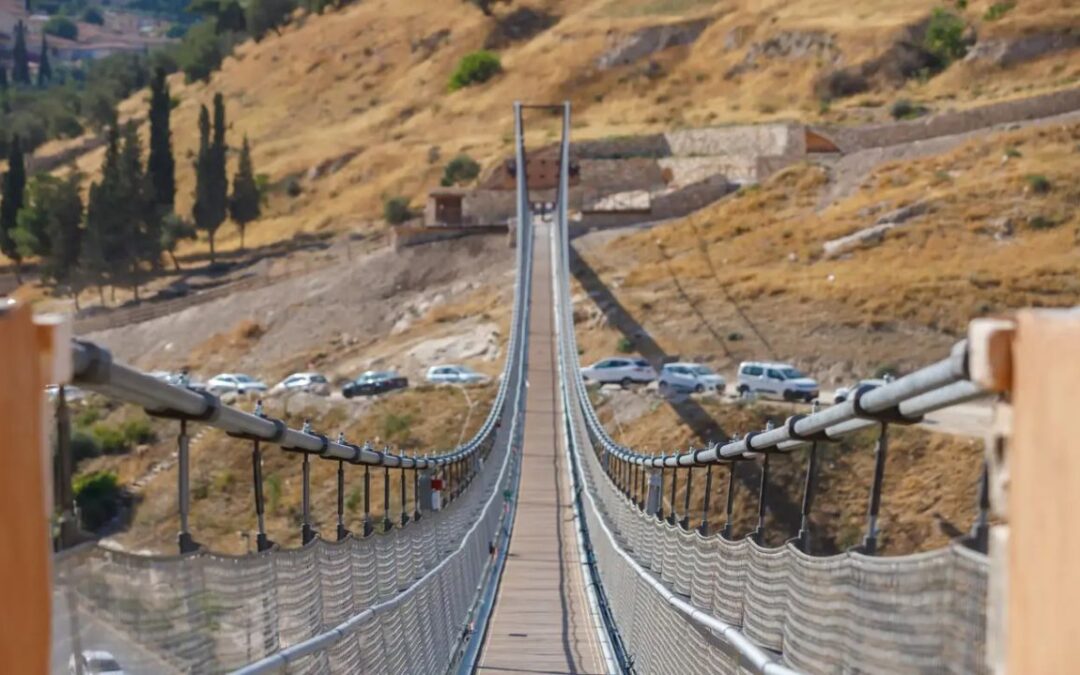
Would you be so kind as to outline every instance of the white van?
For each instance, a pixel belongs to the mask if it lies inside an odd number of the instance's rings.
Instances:
[[[790,364],[775,362],[744,362],[739,365],[737,390],[741,396],[751,392],[775,395],[789,401],[801,400],[810,402],[819,396],[819,385],[815,380],[805,375]]]

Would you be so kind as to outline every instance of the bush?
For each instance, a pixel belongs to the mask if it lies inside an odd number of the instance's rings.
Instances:
[[[995,21],[1002,17],[1016,6],[1016,2],[1012,0],[1008,0],[1003,2],[996,2],[989,7],[983,15],[983,19],[986,21]]]
[[[1047,230],[1056,227],[1059,223],[1052,219],[1041,215],[1037,215],[1028,220],[1028,226],[1034,230]]]
[[[58,16],[54,16],[47,21],[43,29],[45,33],[61,38],[69,40],[76,40],[78,36],[78,27],[73,21],[65,17]]]
[[[121,493],[115,472],[101,471],[76,477],[73,483],[74,498],[79,510],[82,525],[86,530],[95,531],[109,522],[118,511]]]
[[[634,349],[633,342],[628,337],[624,336],[619,338],[616,348],[619,353],[627,354],[632,353]]]
[[[179,66],[183,71],[188,82],[203,81],[208,80],[210,76],[220,65],[224,58],[226,51],[222,38],[217,32],[213,21],[203,21],[191,27],[187,32],[181,45],[176,52],[176,59]]]
[[[84,23],[98,25],[104,25],[104,16],[100,9],[96,7],[88,7],[81,13],[81,19]]]
[[[408,199],[404,197],[398,196],[386,200],[384,204],[384,217],[389,224],[394,225],[398,225],[406,222],[412,218],[413,214],[410,208]]]
[[[446,165],[441,183],[447,187],[458,184],[469,182],[477,178],[480,172],[480,165],[467,154],[460,154],[455,157]]]
[[[407,413],[403,414],[389,413],[382,421],[381,428],[382,436],[387,439],[399,438],[407,435],[413,423],[413,416]]]
[[[450,79],[449,87],[450,91],[456,91],[465,87],[486,82],[502,71],[501,61],[497,55],[491,52],[481,50],[464,56]]]
[[[1045,194],[1050,192],[1052,186],[1049,180],[1044,175],[1038,174],[1028,174],[1025,178],[1031,191],[1036,194]]]
[[[122,430],[109,424],[103,422],[99,422],[94,424],[91,428],[90,434],[100,447],[102,452],[107,455],[122,454],[127,452],[130,446]]]
[[[188,26],[183,24],[174,24],[169,27],[165,34],[167,38],[178,39],[185,37],[188,31]]]
[[[900,99],[893,104],[890,110],[891,117],[896,120],[909,119],[921,116],[926,113],[926,108],[922,106],[913,103],[906,99]]]
[[[70,445],[73,461],[77,463],[82,460],[100,456],[102,452],[100,446],[97,442],[91,435],[84,432],[75,432],[71,438]]]
[[[297,4],[292,0],[251,0],[247,5],[247,11],[246,24],[249,32],[258,41],[268,32],[272,30],[277,32],[281,26],[285,25]]]
[[[1022,157],[1022,153],[1015,147],[1010,146],[1005,152],[1005,156],[1009,158],[1017,158]]]
[[[150,424],[150,421],[146,417],[141,417],[125,421],[120,429],[126,442],[130,445],[137,445],[151,443],[156,440],[156,435]]]
[[[345,505],[346,509],[350,512],[356,512],[362,502],[362,494],[359,488],[353,488],[350,492],[346,500]]]
[[[924,42],[924,47],[941,62],[943,68],[952,62],[965,56],[968,48],[964,39],[965,25],[962,19],[954,14],[942,8],[937,8],[933,12],[927,26]]]

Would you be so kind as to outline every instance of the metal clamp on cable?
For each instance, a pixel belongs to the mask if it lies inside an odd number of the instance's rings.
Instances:
[[[79,345],[80,349],[76,354],[74,369],[76,382],[91,384],[108,384],[111,378],[110,373],[113,362],[111,353],[95,344],[84,340],[74,339],[73,342]]]
[[[228,436],[235,438],[246,440],[267,442],[276,444],[281,442],[288,430],[287,424],[283,420],[275,418],[270,418],[263,415],[258,416],[262,418],[274,425],[274,431],[269,438],[243,432],[227,432]]]
[[[793,440],[809,442],[824,441],[829,441],[831,440],[824,429],[808,434],[801,434],[795,430],[795,425],[800,421],[808,416],[804,414],[796,414],[791,416],[786,420],[785,424],[789,436]]]
[[[218,417],[221,407],[221,402],[219,397],[205,390],[197,390],[188,388],[191,392],[197,394],[203,398],[206,407],[201,413],[193,414],[171,409],[162,409],[158,410],[146,409],[148,415],[161,418],[198,422],[209,422],[214,420]]]
[[[320,447],[316,450],[311,450],[300,447],[281,444],[281,449],[285,451],[303,454],[314,455],[324,455],[328,449],[329,445],[329,439],[324,435],[310,431],[302,432],[320,440]]]
[[[364,447],[343,441],[339,441],[340,444],[352,450],[353,452],[353,457],[349,459],[344,460],[354,465],[358,465],[362,464],[361,460]]]
[[[870,391],[878,387],[865,384],[856,388],[851,399],[855,416],[862,419],[866,419],[884,423],[902,424],[907,425],[920,423],[923,419],[922,415],[911,417],[903,415],[899,409],[899,405],[876,412],[867,411],[861,404],[861,398]]]
[[[749,460],[759,455],[771,454],[780,452],[776,446],[761,449],[753,448],[752,443],[753,438],[767,432],[761,431],[748,432],[743,439],[747,449],[741,457],[731,458],[737,460]]]

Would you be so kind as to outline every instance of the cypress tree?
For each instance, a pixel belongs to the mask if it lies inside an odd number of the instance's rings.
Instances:
[[[25,163],[20,140],[16,134],[12,140],[8,157],[9,169],[4,175],[0,191],[0,252],[16,263],[16,276],[21,284],[21,257],[13,234],[17,224],[17,214],[24,204],[24,197],[26,182]]]
[[[216,232],[227,216],[228,204],[228,184],[225,163],[226,146],[225,141],[225,118],[223,98],[220,93],[214,97],[214,117],[213,138],[211,142],[211,129],[208,111],[204,105],[200,111],[199,127],[200,131],[200,145],[196,163],[196,191],[193,217],[196,227],[207,232],[211,250],[211,264],[216,263],[216,254],[214,242]]]
[[[238,168],[233,180],[233,190],[229,205],[231,217],[236,223],[240,231],[241,241],[241,248],[243,250],[246,225],[259,217],[261,212],[260,201],[261,197],[254,173],[253,164],[251,158],[249,141],[245,136],[240,156]]]
[[[8,88],[8,78],[7,71],[3,64],[0,64],[0,92],[5,92]]]
[[[35,256],[40,260],[39,269],[43,278],[52,282],[55,287],[66,287],[72,295],[78,308],[77,266],[82,232],[80,228],[83,216],[83,207],[80,191],[81,176],[73,172],[68,178],[62,179],[46,174],[39,174],[29,183],[26,193],[26,204],[19,212],[15,237],[22,256]]]
[[[171,99],[164,69],[158,68],[151,83],[151,96],[149,116],[150,124],[150,143],[147,169],[153,185],[155,201],[163,213],[172,212],[175,201],[175,163],[171,143],[170,117],[171,113]]]
[[[12,80],[17,85],[25,85],[29,86],[31,82],[29,66],[29,57],[26,45],[26,28],[22,21],[19,21],[16,26],[13,53]]]
[[[37,85],[42,88],[51,81],[52,77],[51,65],[49,61],[47,40],[44,33],[42,34],[41,51],[37,76]]]
[[[106,154],[102,170],[102,181],[91,185],[87,207],[86,227],[80,258],[80,264],[90,282],[97,286],[102,306],[105,302],[103,289],[105,285],[114,285],[122,280],[123,274],[118,273],[127,269],[127,247],[125,225],[127,207],[122,182],[122,173],[118,130],[114,124],[107,131]]]

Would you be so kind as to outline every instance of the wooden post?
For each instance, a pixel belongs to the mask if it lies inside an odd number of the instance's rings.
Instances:
[[[35,326],[30,307],[25,305],[0,304],[0,453],[5,468],[0,473],[0,641],[0,662],[5,672],[45,673],[50,671],[51,557],[50,551],[51,473],[47,444],[44,385],[70,367],[70,351],[64,349],[53,325]]]
[[[996,408],[996,421],[987,443],[993,511],[1003,522],[992,528],[990,540],[991,574],[988,604],[988,663],[993,673],[1072,673],[1080,661],[1080,515],[1080,431],[1076,423],[1080,407],[1080,309],[1067,310],[1027,310],[1018,312],[1014,326],[996,319],[973,323],[971,334],[972,378],[984,387],[1003,395]]]

